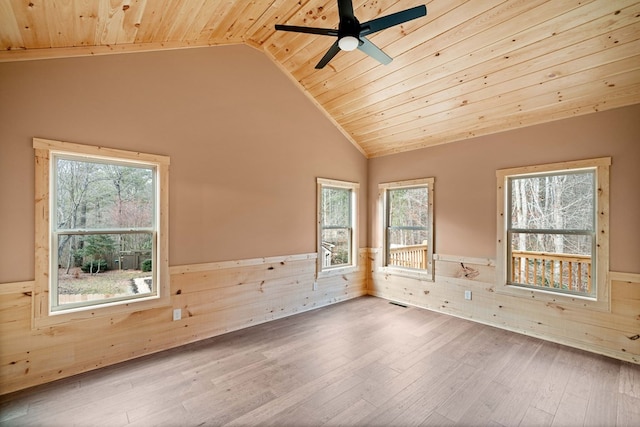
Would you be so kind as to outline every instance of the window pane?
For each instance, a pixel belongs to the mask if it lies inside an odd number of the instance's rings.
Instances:
[[[538,233],[513,233],[511,239],[512,250],[539,252],[561,254],[591,255],[593,248],[593,235],[552,234]]]
[[[428,266],[428,234],[426,230],[389,229],[388,236],[389,247],[388,248],[388,265],[409,268],[423,269],[426,270]]]
[[[327,267],[342,265],[346,265],[351,263],[350,254],[351,229],[347,228],[322,229],[322,266]]]
[[[388,238],[391,249],[401,247],[413,245],[427,245],[428,238],[428,234],[427,230],[416,230],[392,228],[389,232]]]
[[[418,188],[409,188],[388,190],[389,206],[389,226],[401,226],[428,227],[428,187],[420,187]]]
[[[322,227],[350,227],[351,221],[351,189],[324,187],[322,189]]]
[[[53,307],[71,304],[81,304],[90,301],[97,303],[125,297],[150,295],[154,293],[152,266],[153,238],[152,233],[134,233],[130,234],[90,234],[84,235],[62,234],[58,236],[57,301],[53,302]]]
[[[525,177],[510,178],[511,194],[511,228],[522,229],[579,230],[594,230],[594,220],[595,174],[592,170],[584,172]]]
[[[391,189],[387,191],[388,209],[388,216],[387,220],[388,226],[386,244],[387,242],[387,265],[409,268],[422,269],[426,270],[428,265],[428,228],[429,224],[428,187],[416,187]]]
[[[581,171],[510,178],[511,223],[509,229],[524,232],[509,232],[510,243],[508,265],[508,283],[540,289],[546,289],[558,292],[588,296],[595,296],[595,288],[592,284],[594,238],[595,220],[594,212],[595,200],[595,171]],[[536,230],[557,230],[557,232],[536,232]]]
[[[57,158],[55,163],[56,171],[56,224],[57,230],[84,229],[131,228],[140,227],[149,228],[153,226],[154,210],[154,185],[153,180],[154,172],[152,168],[137,167],[63,158]]]
[[[595,296],[595,287],[592,282],[593,266],[591,254],[593,241],[593,235],[542,234],[526,233],[513,233],[511,237],[511,247],[509,264],[510,278],[509,282],[522,285],[588,296]]]

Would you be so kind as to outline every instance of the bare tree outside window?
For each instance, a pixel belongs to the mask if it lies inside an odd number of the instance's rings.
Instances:
[[[322,194],[321,210],[322,226],[322,246],[326,255],[326,259],[325,263],[327,267],[345,265],[351,264],[351,238],[353,230],[351,224],[352,220],[351,203],[352,191],[349,189],[342,188],[322,187]]]
[[[429,234],[429,194],[428,187],[418,187],[391,189],[387,190],[387,265],[419,269],[427,269],[427,259]]]
[[[154,246],[155,189],[155,168],[148,166],[69,156],[56,156],[54,163],[54,195],[53,236],[57,247],[56,260],[58,271],[54,281],[52,296],[52,309],[68,308],[89,301],[105,301],[138,295],[149,295],[154,291],[151,270]],[[143,263],[150,266],[143,269]]]
[[[593,254],[595,250],[595,211],[596,195],[595,170],[581,170],[537,175],[511,177],[508,181],[509,208],[510,212],[508,226],[510,283],[526,286],[544,287],[568,293],[589,296],[594,295],[595,290],[592,284],[592,276],[595,266]]]
[[[351,182],[328,179],[317,177],[317,271],[319,276],[337,274],[356,267],[357,263],[358,240],[357,227],[357,213],[359,184]]]
[[[382,232],[382,267],[385,273],[401,275],[417,278],[421,280],[433,281],[435,276],[433,265],[433,253],[434,190],[435,178],[429,177],[398,181],[378,184]]]

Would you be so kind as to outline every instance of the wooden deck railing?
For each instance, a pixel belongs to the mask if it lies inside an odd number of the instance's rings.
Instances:
[[[427,245],[422,244],[420,245],[411,245],[400,247],[390,249],[388,266],[395,266],[420,269],[427,269],[428,261]]]
[[[592,294],[592,282],[591,257],[586,255],[564,254],[523,251],[512,251],[511,268],[511,282],[544,288],[554,288],[574,291],[585,294]]]

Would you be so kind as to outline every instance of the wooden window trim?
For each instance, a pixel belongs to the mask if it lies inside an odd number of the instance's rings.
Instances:
[[[597,158],[521,167],[497,170],[497,221],[496,292],[523,298],[540,300],[550,304],[562,304],[605,311],[610,311],[610,293],[608,276],[609,270],[609,196],[610,186],[609,181],[611,157]],[[595,298],[578,296],[542,290],[526,288],[508,284],[507,275],[507,256],[508,252],[506,235],[507,229],[506,215],[508,211],[506,191],[508,178],[517,175],[531,175],[593,168],[596,172],[597,186],[596,203],[597,211],[596,251],[595,255],[597,268],[596,276],[593,282],[597,286]]]
[[[382,245],[381,251],[382,257],[382,262],[381,271],[387,274],[412,278],[420,280],[435,281],[434,256],[434,240],[433,236],[434,226],[434,209],[435,177],[414,179],[384,183],[378,184],[378,203],[380,215],[379,214]],[[387,235],[386,231],[388,218],[387,217],[388,208],[387,205],[387,190],[390,190],[415,187],[421,187],[426,185],[428,189],[429,207],[428,205],[429,224],[428,231],[429,235],[427,260],[428,266],[426,271],[418,270],[386,265],[387,255]]]
[[[170,306],[170,283],[168,255],[169,171],[169,157],[108,148],[91,146],[74,143],[34,138],[33,145],[35,156],[35,279],[33,296],[32,328],[37,329],[81,320],[134,312],[160,307]],[[157,205],[159,210],[158,219],[157,265],[158,291],[153,297],[110,303],[53,313],[50,312],[50,285],[49,280],[51,259],[49,254],[50,250],[50,196],[52,189],[50,161],[53,153],[61,153],[113,160],[127,160],[153,164],[157,169],[158,190]]]
[[[358,223],[359,217],[358,211],[359,199],[359,183],[322,178],[317,178],[317,248],[317,269],[316,277],[326,277],[354,272],[358,267],[359,237],[358,233],[359,229]],[[351,263],[348,265],[339,266],[328,268],[322,266],[322,219],[321,214],[322,192],[322,187],[330,187],[350,189],[352,192],[351,208],[352,206],[351,219],[352,225],[351,248]]]

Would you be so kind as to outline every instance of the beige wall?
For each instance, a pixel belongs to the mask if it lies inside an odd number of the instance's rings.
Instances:
[[[612,157],[610,203],[610,270],[640,274],[640,104],[497,134],[401,154],[369,159],[369,213],[370,247],[381,246],[375,201],[379,183],[404,179],[435,177],[434,217],[435,237],[434,252],[449,255],[495,259],[496,245],[496,169],[608,156]]]
[[[370,236],[372,271],[368,285],[370,294],[418,306],[640,364],[640,343],[637,339],[639,328],[638,316],[640,304],[640,135],[640,105],[628,107],[402,154],[369,160]],[[570,298],[557,298],[534,292],[518,296],[507,295],[498,289],[496,269],[496,169],[599,157],[612,156],[610,187],[610,270],[608,275],[609,309],[596,310]],[[380,231],[377,225],[376,199],[378,183],[419,177],[435,177],[434,217],[435,237],[434,252],[440,255],[435,262],[435,282],[427,282],[385,273],[381,270]],[[471,290],[472,300],[465,300],[464,293]]]
[[[436,177],[435,252],[464,257],[495,258],[495,168],[600,156],[613,156],[611,187],[611,268],[620,271],[640,273],[640,199],[639,105],[395,156],[366,160],[278,68],[259,52],[241,45],[187,50],[0,64],[0,351],[1,394],[357,296],[366,293],[368,260],[377,256],[361,250],[358,272],[320,279],[315,291],[315,180],[316,176],[361,182],[360,247],[379,245],[378,230],[373,226],[378,182],[429,176]],[[167,155],[171,158],[170,225],[171,306],[124,315],[105,317],[39,330],[31,330],[31,296],[34,275],[33,136]],[[637,331],[637,306],[640,302],[640,287],[621,276],[612,289],[613,312],[592,316],[584,311],[543,305],[532,312],[508,299],[497,299],[490,288],[495,276],[490,266],[467,264],[479,273],[467,281],[457,261],[437,261],[438,282],[426,283],[372,274],[369,293],[584,347],[590,343],[559,335],[571,324],[585,325],[576,334],[588,333],[601,346],[589,349],[638,361],[638,341],[629,341]],[[475,290],[472,304],[462,298],[463,289]],[[183,320],[172,322],[172,309],[182,308]]]
[[[171,157],[170,194],[170,265],[178,265],[315,252],[316,176],[355,181],[366,187],[366,159],[265,55],[247,46],[228,46],[147,53],[10,63],[0,63],[0,234],[0,283],[34,279],[33,156],[31,137],[38,137],[167,155]],[[360,246],[366,246],[366,191],[362,191]]]
[[[366,252],[361,250],[358,271],[315,280],[316,176],[361,183],[360,247],[366,246],[366,188],[367,160],[265,55],[245,45],[187,50],[0,64],[0,329],[0,394],[53,380],[365,294],[366,290]],[[132,313],[101,315],[68,325],[31,329],[34,264],[34,137],[170,155],[170,305]],[[172,321],[172,311],[180,307],[183,319]]]

